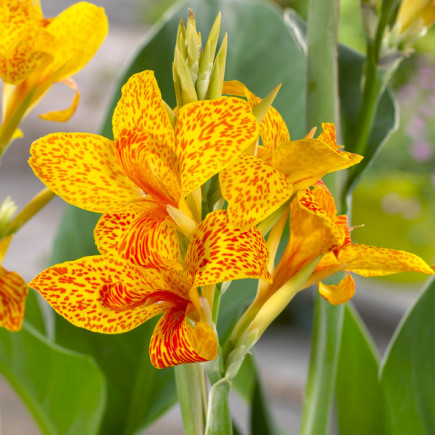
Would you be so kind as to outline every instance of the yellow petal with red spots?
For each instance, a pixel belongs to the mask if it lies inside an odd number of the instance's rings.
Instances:
[[[148,132],[136,129],[132,129],[116,140],[116,145],[121,163],[127,176],[146,193],[150,194],[155,200],[165,205],[169,204],[176,206],[180,198],[180,192],[175,153],[163,143],[159,142],[153,135]]]
[[[290,198],[293,192],[293,185],[287,181],[286,177],[267,163],[255,156],[243,154],[232,166],[221,171],[219,176],[221,189],[223,197],[228,201],[228,214],[231,224],[235,227],[241,230],[245,230],[260,222],[276,210],[286,201]]]
[[[86,133],[55,133],[46,136],[34,142],[31,147],[32,156],[29,160],[29,164],[43,183],[66,201],[76,206],[90,211],[99,212],[116,211],[132,200],[142,197],[143,193],[137,187],[124,173],[113,142],[100,136]]]
[[[334,150],[327,144],[317,139],[301,139],[282,144],[276,148],[271,161],[271,165],[287,176],[288,180],[295,184],[295,188],[302,189],[306,188],[321,178],[327,173],[347,168],[359,162],[363,157],[356,154],[338,151]]]
[[[228,220],[227,211],[219,210],[208,214],[198,227],[191,240],[186,254],[185,265],[186,272],[193,287],[245,278],[260,278],[266,281],[270,281],[270,275],[267,269],[269,254],[266,243],[259,231],[254,227],[246,231],[241,231],[232,227]]]
[[[77,86],[74,80],[70,79],[66,79],[62,81],[62,82],[74,90],[75,94],[73,100],[71,104],[67,109],[40,114],[39,117],[45,120],[52,121],[61,122],[65,122],[69,120],[74,114],[78,106],[80,98],[80,94]]]
[[[22,321],[24,317],[25,303],[28,291],[27,283],[15,272],[9,272],[0,265],[0,326],[4,327],[10,331],[17,331],[21,329]]]
[[[380,276],[403,272],[418,272],[426,274],[435,274],[434,268],[429,266],[424,260],[414,254],[403,251],[364,245],[358,244],[346,245],[339,253],[338,259],[344,269],[351,271],[363,276]]]
[[[186,363],[202,362],[215,359],[217,355],[218,344],[216,336],[211,327],[207,324],[203,322],[198,322],[194,323],[186,318],[186,311],[187,307],[183,310],[181,306],[167,310],[157,324],[152,336],[149,349],[151,362],[156,368],[164,368]]]
[[[313,188],[311,192],[312,192],[313,198],[317,203],[321,209],[323,209],[328,216],[332,219],[336,219],[337,211],[334,199],[324,183],[320,181],[315,183]]]
[[[173,154],[175,142],[173,128],[169,118],[153,71],[145,71],[140,73],[133,75],[122,88],[122,96],[115,109],[113,117],[113,129],[114,137],[117,138],[135,129],[149,132],[159,142],[165,144],[166,148]]]
[[[223,97],[217,99],[190,103],[182,107],[178,114],[176,129],[176,151],[180,166],[181,189],[184,196],[192,192],[204,183],[212,176],[227,166],[231,165],[240,154],[244,150],[255,141],[258,135],[258,124],[249,105],[245,101],[235,98]]]
[[[122,212],[105,214],[99,219],[94,231],[95,242],[101,254],[119,256],[139,266],[166,269],[179,269],[183,268],[179,262],[179,246],[177,234],[165,210],[155,203],[151,202],[141,202],[126,207]]]
[[[48,22],[45,30],[55,38],[55,44],[47,44],[43,49],[52,54],[53,60],[42,70],[36,73],[46,78],[51,76],[50,81],[60,81],[71,76],[84,67],[94,55],[107,35],[108,29],[108,22],[103,8],[94,5],[86,2],[80,2],[73,5]]]
[[[93,331],[110,334],[126,332],[137,327],[150,318],[164,311],[165,307],[161,304],[153,304],[147,305],[147,299],[163,284],[158,271],[151,269],[139,269],[124,260],[101,256],[92,256],[59,264],[51,267],[41,273],[31,281],[30,286],[38,291],[57,312],[73,324]]]
[[[320,255],[335,250],[341,246],[344,240],[345,236],[343,229],[339,227],[315,201],[313,195],[309,189],[298,193],[297,197],[291,202],[290,221],[290,238],[283,255],[273,275],[274,281],[273,286],[279,288],[293,276],[300,269]]]
[[[335,125],[332,123],[322,123],[322,132],[319,136],[318,139],[326,144],[332,149],[339,152],[339,148],[336,143],[336,138]]]
[[[271,157],[275,149],[279,144],[290,141],[290,136],[286,125],[283,119],[279,113],[275,108],[270,107],[260,124],[260,134],[264,147],[263,153],[265,161],[270,162]],[[242,96],[246,97],[252,108],[256,107],[262,100],[261,98],[257,97],[245,86],[241,82],[235,81],[224,82],[223,94],[224,93],[229,95]]]
[[[337,259],[335,252],[328,252],[323,255],[315,269],[309,278],[304,285],[303,288],[306,288],[319,282],[323,280],[337,272],[342,270],[341,266]]]
[[[355,283],[351,275],[348,272],[345,277],[336,285],[326,285],[319,281],[319,293],[329,302],[333,305],[336,305],[344,303],[351,299],[354,295],[355,291]]]

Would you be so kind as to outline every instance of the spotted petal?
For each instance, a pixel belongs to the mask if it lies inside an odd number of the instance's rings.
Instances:
[[[179,244],[175,228],[170,223],[170,219],[164,209],[154,202],[146,201],[127,206],[119,213],[104,214],[99,220],[94,231],[94,236],[97,247],[102,254],[122,257],[139,266],[168,269],[181,269],[179,258]]]
[[[319,281],[319,293],[329,302],[333,305],[341,304],[346,302],[352,298],[355,292],[355,283],[351,275],[348,272],[345,277],[336,285],[326,285]]]
[[[255,225],[263,220],[281,206],[284,202],[288,200],[293,192],[293,188],[292,184],[288,182],[285,176],[268,164],[259,158],[252,155],[243,154],[231,167],[228,167],[221,172],[219,178],[223,196],[228,202],[228,214],[231,224],[235,227],[243,231]]]
[[[188,277],[193,287],[245,278],[260,278],[266,281],[270,281],[270,275],[267,269],[269,254],[265,240],[255,227],[245,232],[233,228],[229,223],[226,211],[218,210],[207,215],[204,221],[199,225],[190,242],[186,255],[185,266]]]
[[[346,245],[339,253],[338,259],[345,269],[356,273],[363,276],[380,276],[409,271],[418,272],[426,274],[435,274],[434,267],[430,267],[424,260],[414,254],[403,251],[364,245],[358,244]]]
[[[136,129],[149,132],[158,141],[166,145],[173,153],[175,143],[174,132],[170,121],[153,71],[146,71],[133,75],[122,88],[122,96],[115,109],[113,117],[113,129],[114,137],[117,138],[125,134],[129,131]]]
[[[179,110],[176,128],[176,153],[180,163],[181,190],[183,195],[189,194],[204,183],[212,176],[227,166],[231,165],[240,154],[244,150],[255,141],[258,135],[258,124],[252,113],[250,106],[245,101],[235,98],[223,97],[218,99],[188,103]]]
[[[303,189],[308,187],[321,178],[327,173],[347,168],[361,161],[362,156],[355,154],[342,151],[337,151],[333,149],[327,144],[318,139],[303,139],[284,143],[277,147],[273,155],[271,165],[287,176],[288,180],[294,184],[297,189]]]
[[[146,193],[151,195],[155,200],[165,205],[169,204],[173,206],[177,205],[180,198],[180,192],[178,172],[175,153],[164,143],[159,142],[153,135],[148,132],[136,129],[132,129],[117,139],[116,146],[122,166],[126,175]]]
[[[17,331],[21,329],[21,325],[24,317],[25,303],[28,291],[27,283],[15,272],[9,272],[0,265],[0,325],[11,331]]]
[[[124,174],[113,142],[100,136],[86,133],[54,133],[41,138],[33,143],[30,151],[32,156],[28,161],[36,175],[52,190],[66,201],[78,207],[91,211],[98,212],[115,211],[123,207],[127,203],[143,195],[135,184]]]
[[[140,325],[150,318],[164,311],[165,307],[161,304],[146,305],[146,298],[153,294],[163,284],[158,272],[153,269],[139,269],[122,260],[103,256],[92,256],[59,264],[47,269],[34,278],[29,285],[37,290],[57,312],[73,324],[93,331],[110,334],[126,332]]]
[[[151,338],[150,347],[150,355],[151,363],[157,368],[164,368],[186,363],[202,362],[215,359],[217,355],[218,344],[216,336],[211,327],[206,322],[197,322],[192,325],[192,322],[186,318],[186,311],[178,307],[167,310],[158,323]]]

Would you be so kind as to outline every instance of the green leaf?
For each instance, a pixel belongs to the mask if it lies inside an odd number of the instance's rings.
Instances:
[[[24,323],[21,331],[12,333],[0,328],[0,370],[15,389],[31,412],[44,434],[56,435],[61,434],[69,435],[96,434],[99,429],[104,408],[106,392],[104,378],[100,370],[91,358],[72,352],[50,342],[28,323]]]
[[[393,435],[423,435],[435,433],[435,372],[434,368],[435,354],[435,329],[432,324],[435,310],[435,279],[432,277],[416,302],[403,319],[398,327],[382,362],[381,380],[385,393],[389,427],[387,433]]]
[[[365,58],[357,52],[345,46],[340,46],[339,55],[339,87],[342,135],[346,151],[353,152],[354,134],[358,117],[359,107],[361,103],[361,79]],[[368,143],[364,158],[359,164],[350,169],[344,190],[343,197],[352,192],[362,174],[369,166],[381,149],[383,145],[390,136],[396,130],[398,123],[398,115],[397,104],[391,91],[388,87],[380,99],[378,108],[370,137]]]
[[[369,334],[353,306],[349,302],[345,308],[342,334],[341,349],[339,358],[336,385],[338,424],[340,434],[364,435],[378,433],[385,434],[384,421],[384,414],[382,390],[378,377],[379,367],[379,360]]]

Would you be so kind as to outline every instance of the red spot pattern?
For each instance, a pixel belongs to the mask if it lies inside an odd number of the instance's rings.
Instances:
[[[21,329],[22,321],[24,317],[25,302],[28,291],[27,285],[21,277],[16,272],[9,272],[0,265],[0,325],[11,331],[17,331]]]
[[[186,256],[185,266],[189,279],[193,287],[245,278],[260,278],[266,281],[270,281],[270,275],[267,269],[269,254],[265,240],[255,227],[247,231],[241,231],[232,227],[228,220],[227,211],[219,210],[208,214],[198,227],[190,242]]]

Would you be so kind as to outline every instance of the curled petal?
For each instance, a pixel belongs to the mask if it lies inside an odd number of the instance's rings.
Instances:
[[[332,150],[339,151],[339,147],[337,146],[336,139],[335,125],[332,123],[322,123],[322,132],[319,136],[318,139],[322,142],[329,146]]]
[[[169,149],[165,143],[161,143],[151,134],[147,132],[133,129],[117,139],[116,146],[119,156],[120,161],[127,176],[146,193],[150,194],[155,200],[165,205],[168,204],[175,206],[178,202],[180,198],[180,190],[176,164],[176,156],[169,146]]]
[[[414,254],[403,251],[364,245],[358,244],[347,245],[341,249],[337,260],[342,264],[345,269],[363,276],[380,276],[403,272],[418,272],[426,274],[435,274],[434,267],[430,267],[424,260]]]
[[[179,112],[176,127],[176,153],[180,163],[181,191],[184,196],[192,192],[204,183],[212,176],[230,164],[250,145],[255,141],[258,135],[258,124],[249,105],[245,101],[235,98],[224,97],[212,100],[192,102],[182,107]]]
[[[247,231],[240,231],[230,225],[226,211],[220,210],[208,214],[205,219],[198,227],[190,242],[186,255],[185,268],[190,281],[194,287],[245,278],[259,278],[270,282],[270,275],[267,269],[269,254],[265,240],[255,227]]]
[[[17,331],[21,329],[22,322],[24,317],[25,303],[28,291],[27,283],[15,272],[9,272],[0,265],[0,325],[11,331]]]
[[[104,214],[99,220],[94,231],[95,240],[97,247],[102,254],[121,257],[143,267],[148,267],[179,270],[182,268],[179,262],[179,243],[175,228],[170,223],[170,219],[164,209],[160,208],[158,204],[151,202],[136,203],[135,207],[127,206],[119,213]]]
[[[285,176],[264,161],[252,155],[241,155],[239,159],[230,167],[228,167],[221,172],[219,178],[223,196],[228,202],[228,213],[229,219],[232,225],[241,230],[245,230],[255,225],[263,220],[280,207],[283,203],[289,199],[293,192],[293,188],[292,184],[288,182]]]
[[[91,256],[53,266],[44,271],[34,278],[29,285],[38,291],[57,312],[73,324],[93,331],[110,334],[126,332],[137,327],[150,318],[162,312],[166,307],[162,304],[142,305],[137,301],[146,301],[147,297],[155,292],[162,284],[159,274],[155,269],[139,269],[122,260],[103,256]],[[118,302],[118,309],[112,309],[115,298]],[[121,310],[122,303],[127,305],[127,309]]]
[[[311,192],[312,192],[313,198],[317,203],[325,212],[331,219],[336,219],[337,211],[334,199],[324,183],[320,181],[315,183],[313,188]]]
[[[70,79],[66,79],[62,81],[62,82],[74,90],[75,94],[73,100],[69,108],[63,110],[50,112],[39,115],[39,117],[45,120],[52,121],[61,122],[65,122],[69,120],[74,114],[76,110],[79,103],[80,98],[80,94],[77,86],[74,80]]]
[[[319,293],[329,302],[333,305],[341,304],[346,302],[352,298],[355,292],[355,283],[352,277],[348,272],[346,275],[337,285],[326,285],[319,281]]]
[[[186,318],[186,311],[176,308],[167,310],[157,324],[151,339],[150,346],[150,353],[151,363],[157,368],[164,368],[186,363],[202,362],[215,359],[217,355],[218,344],[216,336],[212,328],[206,322],[197,322],[192,325],[190,320]]]
[[[169,118],[153,71],[146,71],[133,75],[122,88],[122,96],[115,109],[113,117],[113,131],[115,139],[134,129],[150,132],[156,140],[168,147],[169,147],[173,153],[175,141],[173,128]]]
[[[272,166],[287,176],[288,180],[294,184],[297,189],[303,189],[313,184],[327,173],[347,168],[359,162],[364,157],[352,153],[337,151],[333,149],[327,144],[318,139],[303,139],[281,144],[275,151],[271,162]]]
[[[131,201],[143,196],[136,185],[124,174],[113,142],[100,136],[86,133],[55,133],[46,136],[34,142],[31,147],[31,157],[28,162],[37,176],[52,190],[66,201],[78,207],[91,211],[98,212],[115,211]]]

